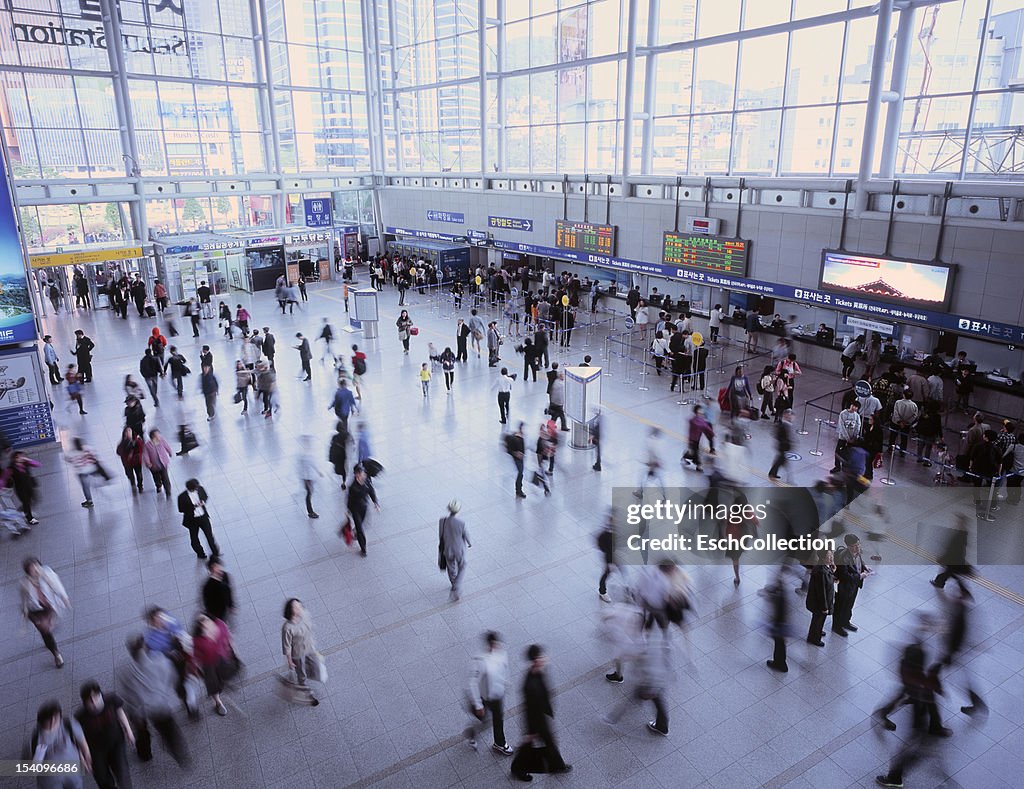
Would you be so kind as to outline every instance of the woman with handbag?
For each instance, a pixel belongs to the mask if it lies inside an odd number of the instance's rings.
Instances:
[[[413,323],[406,310],[403,309],[400,314],[396,322],[399,338],[402,342],[405,354],[409,354],[410,345],[409,345],[413,327]]]
[[[221,716],[225,716],[227,711],[221,699],[225,684],[237,675],[240,665],[234,651],[230,632],[226,624],[221,620],[199,615],[193,633],[193,658],[202,675],[207,692],[214,703],[214,711]]]
[[[308,690],[307,675],[308,664],[322,659],[316,650],[311,620],[301,601],[296,598],[291,598],[286,601],[283,613],[284,621],[282,628],[282,649],[288,669],[294,672],[299,686]],[[314,707],[320,702],[313,696],[311,703]]]

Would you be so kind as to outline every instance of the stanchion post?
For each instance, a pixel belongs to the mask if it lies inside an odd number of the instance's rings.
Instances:
[[[634,383],[632,375],[632,359],[628,353],[624,354],[625,376],[622,383],[630,385]]]
[[[805,429],[808,407],[808,403],[805,402],[803,417],[800,429],[797,432],[798,435],[807,435],[810,433]]]
[[[894,486],[896,483],[893,477],[893,473],[894,461],[896,453],[896,447],[894,443],[890,448],[890,460],[888,476],[880,480],[881,484],[888,486]]]
[[[823,456],[823,452],[819,449],[821,432],[823,420],[819,418],[815,418],[815,420],[818,424],[815,448],[808,453],[813,456],[818,457]]]
[[[641,371],[641,382],[638,388],[639,391],[647,391],[649,390],[646,384],[646,378],[648,374],[648,364],[647,357],[648,351],[645,349],[643,359],[641,363],[642,364]]]

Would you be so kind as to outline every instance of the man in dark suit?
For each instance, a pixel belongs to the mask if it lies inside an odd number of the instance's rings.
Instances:
[[[307,381],[311,380],[311,372],[310,363],[312,356],[311,349],[308,341],[301,332],[296,334],[296,338],[299,342],[295,347],[299,352],[303,372],[305,377],[301,380]]]
[[[200,531],[204,534],[208,545],[213,556],[219,556],[219,548],[213,536],[211,523],[206,505],[208,498],[205,490],[194,477],[186,482],[185,490],[178,497],[178,511],[182,514],[184,527],[190,532],[191,546],[198,558],[206,560],[207,556],[197,538]]]
[[[269,366],[271,370],[276,370],[274,363],[274,358],[276,351],[276,338],[270,331],[268,327],[263,327],[263,340],[262,349],[269,362]]]
[[[553,718],[551,699],[544,671],[547,659],[540,645],[534,644],[528,648],[527,655],[530,665],[524,682],[523,691],[526,710],[527,737],[535,742],[540,741],[544,747],[544,758],[547,763],[547,770],[552,773],[567,773],[573,768],[564,762],[550,727],[549,718]],[[531,781],[530,769],[531,765],[523,763],[527,758],[535,755],[535,748],[526,747],[521,749],[511,767],[512,776],[522,781]]]

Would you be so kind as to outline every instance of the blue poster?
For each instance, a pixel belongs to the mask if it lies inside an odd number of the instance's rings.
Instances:
[[[460,224],[464,224],[465,220],[464,213],[452,212],[437,210],[427,210],[427,220],[430,221],[450,223]]]
[[[494,216],[488,216],[488,224],[490,228],[513,230],[527,232],[532,232],[533,228],[533,223],[531,219],[525,218]]]
[[[24,265],[24,258],[7,173],[6,162],[3,162],[3,184],[0,188],[0,345],[35,341],[37,334]]]
[[[49,398],[44,380],[39,353],[32,347],[12,349],[0,352],[0,430],[16,448],[54,442],[56,438],[56,432],[53,424]]]
[[[332,223],[331,210],[331,198],[306,198],[303,200],[305,219],[305,225],[308,227],[330,227]]]

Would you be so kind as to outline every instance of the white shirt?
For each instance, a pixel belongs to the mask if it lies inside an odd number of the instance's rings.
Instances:
[[[514,381],[510,376],[505,375],[498,377],[496,384],[497,391],[501,393],[510,393],[513,387]]]
[[[506,652],[500,649],[495,649],[479,656],[475,659],[470,682],[469,692],[475,707],[482,707],[482,700],[498,700],[504,698],[508,679],[508,664]]]
[[[196,518],[202,517],[205,511],[205,508],[199,496],[198,491],[188,491],[189,497],[194,507],[194,514]]]

